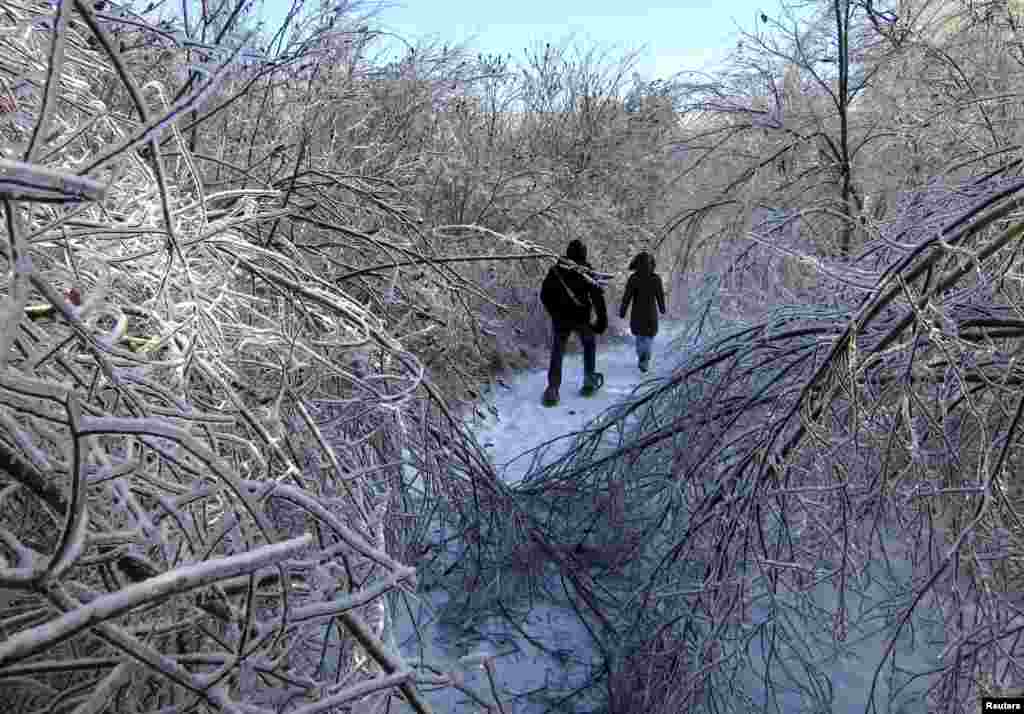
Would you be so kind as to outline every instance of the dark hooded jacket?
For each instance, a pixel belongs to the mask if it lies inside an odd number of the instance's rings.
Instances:
[[[607,325],[607,309],[604,295],[600,286],[588,280],[577,270],[565,265],[565,261],[560,260],[558,265],[552,266],[543,282],[541,292],[541,300],[555,324],[570,326],[590,325],[591,311],[596,313],[596,323],[592,326],[596,332],[603,332]],[[585,245],[580,240],[572,240],[569,245],[564,258],[591,271],[593,267],[586,261],[587,253]]]
[[[630,325],[632,334],[637,336],[654,337],[658,331],[658,313],[665,314],[665,297],[661,278],[655,271],[656,264],[652,255],[645,251],[635,256],[628,267],[635,272],[628,279],[620,310],[620,317],[624,318],[632,302],[632,310]]]

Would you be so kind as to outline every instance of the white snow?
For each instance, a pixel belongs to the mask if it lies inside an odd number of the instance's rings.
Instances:
[[[572,441],[566,436],[580,430],[590,421],[664,370],[669,370],[678,361],[672,354],[671,341],[682,332],[677,326],[663,327],[654,344],[654,355],[650,372],[639,372],[633,339],[609,341],[599,337],[597,363],[597,371],[605,375],[605,384],[596,395],[584,398],[579,395],[583,380],[582,350],[568,354],[563,363],[563,379],[560,404],[553,408],[542,407],[541,398],[547,383],[547,368],[523,373],[507,381],[508,388],[498,386],[490,400],[498,410],[498,417],[490,415],[476,429],[477,437],[502,472],[503,479],[510,484],[519,481],[531,468],[530,458],[517,458],[526,451],[561,437],[557,453],[563,453]],[[553,460],[556,453],[550,453],[547,460]]]
[[[656,338],[650,372],[640,373],[632,339],[598,337],[597,371],[605,375],[605,385],[591,398],[578,395],[583,381],[583,361],[577,338],[573,336],[577,349],[564,357],[560,405],[549,409],[540,404],[547,381],[547,368],[525,372],[504,380],[507,386],[495,385],[487,401],[496,408],[497,416],[489,415],[476,426],[477,439],[484,446],[506,482],[515,483],[532,467],[530,458],[518,458],[525,451],[582,429],[587,423],[663,370],[668,370],[677,361],[670,353],[671,339],[681,331],[670,326]],[[415,618],[421,621],[421,639],[415,638],[405,606],[395,607],[394,638],[407,660],[421,660],[459,673],[467,686],[486,696],[490,690],[485,670],[472,662],[494,654],[495,680],[502,691],[504,711],[527,714],[533,711],[519,704],[514,710],[507,696],[511,693],[521,694],[555,684],[563,690],[583,681],[590,673],[590,662],[582,661],[590,650],[590,637],[573,613],[551,606],[535,606],[522,626],[535,641],[566,656],[556,662],[498,618],[484,624],[486,641],[461,641],[437,623],[422,627],[447,602],[447,594],[435,590],[423,598]],[[458,714],[483,711],[469,697],[451,687],[426,693],[437,714]],[[547,462],[567,449],[572,440],[563,437],[556,447],[545,452]]]

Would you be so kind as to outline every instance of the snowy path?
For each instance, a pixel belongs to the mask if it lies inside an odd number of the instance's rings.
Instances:
[[[598,393],[586,399],[578,394],[583,378],[582,352],[578,350],[565,355],[560,405],[550,409],[540,405],[547,380],[546,368],[514,375],[492,389],[485,401],[494,407],[497,415],[490,414],[476,426],[476,434],[506,482],[517,482],[530,468],[530,459],[516,459],[524,452],[579,429],[646,381],[675,364],[670,343],[680,329],[665,325],[655,342],[651,370],[645,374],[639,371],[632,338],[598,338],[597,370],[605,375],[605,384]],[[496,620],[487,624],[487,642],[460,640],[440,627],[431,627],[420,640],[413,639],[408,614],[398,612],[395,624],[396,640],[406,658],[423,659],[463,673],[467,684],[477,691],[490,691],[481,668],[460,666],[457,659],[472,654],[497,654],[495,675],[507,714],[531,714],[535,710],[522,703],[514,708],[507,697],[512,693],[521,694],[551,685],[567,689],[590,673],[586,662],[577,662],[574,668],[567,660],[557,663],[523,637],[510,634],[505,622]],[[538,606],[533,610],[523,628],[546,647],[578,655],[590,649],[589,636],[573,615],[556,607]],[[426,694],[438,714],[458,714],[482,711],[469,703],[467,697],[450,688]],[[422,621],[444,604],[447,596],[435,590],[416,615]],[[564,447],[548,452],[552,459],[570,443],[567,438]]]
[[[603,373],[606,381],[602,389],[591,397],[581,397],[579,391],[583,382],[582,352],[567,354],[563,366],[563,380],[560,405],[551,409],[541,406],[541,397],[547,383],[547,369],[522,373],[507,382],[507,388],[498,386],[490,401],[497,407],[498,417],[490,416],[476,430],[477,436],[501,472],[503,480],[510,483],[520,480],[530,468],[529,459],[516,459],[521,453],[556,438],[581,430],[588,422],[631,393],[644,382],[671,368],[675,363],[671,342],[682,330],[673,326],[662,329],[655,342],[651,370],[645,374],[639,371],[632,339],[615,338],[598,341],[597,371]]]

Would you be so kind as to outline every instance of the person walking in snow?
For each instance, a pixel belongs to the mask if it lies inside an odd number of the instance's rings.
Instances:
[[[541,300],[552,321],[553,334],[547,386],[542,399],[544,406],[558,405],[562,374],[562,362],[568,339],[573,332],[577,333],[582,344],[584,353],[584,382],[581,394],[589,397],[603,384],[603,376],[596,371],[596,335],[606,331],[608,319],[606,303],[602,288],[592,277],[593,269],[587,261],[587,248],[580,240],[572,240],[569,244],[564,258],[549,270],[542,284]],[[591,312],[596,313],[596,321],[591,323]]]
[[[628,268],[634,271],[628,280],[620,308],[620,318],[624,319],[632,303],[630,323],[631,332],[635,336],[639,370],[647,372],[650,363],[653,340],[658,332],[658,312],[664,315],[666,311],[664,291],[661,278],[655,271],[656,264],[653,256],[645,250],[634,257]]]

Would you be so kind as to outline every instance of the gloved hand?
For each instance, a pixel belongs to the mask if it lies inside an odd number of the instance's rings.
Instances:
[[[598,317],[597,321],[592,326],[593,331],[597,334],[603,334],[607,328],[607,318]]]

